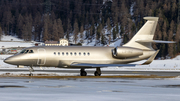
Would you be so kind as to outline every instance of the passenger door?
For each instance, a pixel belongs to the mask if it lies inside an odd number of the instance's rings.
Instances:
[[[38,54],[37,66],[38,65],[45,65],[46,59],[46,50],[43,48],[39,48],[38,50],[37,48]]]

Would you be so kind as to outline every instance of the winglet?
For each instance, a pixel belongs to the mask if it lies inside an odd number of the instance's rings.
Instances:
[[[140,65],[147,65],[151,63],[154,59],[158,53],[159,51],[158,49],[147,61]]]

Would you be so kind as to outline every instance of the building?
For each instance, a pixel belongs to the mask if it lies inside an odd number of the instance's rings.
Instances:
[[[61,39],[58,41],[45,41],[45,46],[68,46],[68,44],[69,44],[67,39]]]
[[[69,44],[67,39],[60,39],[59,42],[60,46],[68,46],[68,44]]]

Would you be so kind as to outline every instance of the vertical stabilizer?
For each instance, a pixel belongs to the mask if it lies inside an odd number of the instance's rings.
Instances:
[[[153,40],[154,35],[156,28],[158,20],[158,17],[144,17],[144,19],[148,20],[143,26],[135,35],[129,42],[122,46],[130,47],[139,48],[139,49],[148,50],[153,50],[152,46],[151,45],[151,41],[147,42],[138,42],[138,40]]]

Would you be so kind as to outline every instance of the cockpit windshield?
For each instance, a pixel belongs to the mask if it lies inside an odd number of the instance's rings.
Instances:
[[[19,53],[23,53],[27,50],[23,50]]]
[[[20,52],[21,54],[26,53],[34,53],[34,51],[32,50],[23,50]]]
[[[30,50],[26,50],[25,53],[28,53],[29,51]]]

